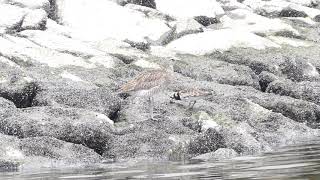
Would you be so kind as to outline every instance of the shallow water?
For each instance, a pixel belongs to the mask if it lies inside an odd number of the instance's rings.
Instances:
[[[290,146],[280,149],[276,152],[265,153],[257,156],[244,156],[225,161],[187,162],[181,162],[135,163],[136,162],[126,163],[100,164],[93,167],[72,167],[57,169],[48,168],[34,169],[25,169],[23,168],[16,172],[4,172],[0,173],[0,180],[13,179],[29,180],[44,179],[48,180],[55,179],[88,179],[92,180],[103,179],[188,179],[273,179],[300,179],[320,180],[320,138],[311,141],[299,143],[298,145]]]

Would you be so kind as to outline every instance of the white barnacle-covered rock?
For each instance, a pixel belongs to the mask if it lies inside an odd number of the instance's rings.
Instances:
[[[218,51],[224,51],[229,49],[233,47],[239,47],[248,48],[263,49],[269,47],[280,47],[279,45],[265,38],[256,35],[252,33],[240,30],[228,29],[223,29],[219,30],[215,30],[207,31],[202,33],[187,35],[168,44],[167,47],[174,51],[186,54],[201,55],[209,54]]]
[[[103,55],[104,53],[91,47],[90,45],[84,42],[74,39],[61,35],[55,33],[51,31],[30,30],[26,30],[20,33],[20,34],[24,36],[34,42],[44,47],[56,50],[60,52],[69,52],[80,56],[95,55]]]
[[[28,12],[24,18],[21,28],[24,29],[38,29],[42,30],[45,29],[47,20],[47,15],[46,11],[45,11],[41,9],[35,9],[37,10],[33,10],[29,12]]]
[[[66,71],[63,71],[60,75],[61,77],[67,79],[77,82],[83,82],[83,80],[79,77]]]
[[[203,31],[203,25],[202,25],[192,18],[180,18],[175,21],[171,23],[172,24],[170,25],[175,27],[175,38],[179,38],[185,35],[189,34],[198,33]]]
[[[101,65],[105,68],[114,68],[120,63],[119,61],[121,60],[116,59],[116,58],[109,55],[105,55],[101,56],[95,56],[89,59],[88,61],[96,65],[97,66],[101,66]]]
[[[289,33],[294,34],[299,35],[298,31],[283,21],[279,19],[272,19],[261,16],[254,13],[250,11],[243,9],[238,9],[229,12],[228,16],[225,16],[220,19],[221,20],[222,28],[229,28],[255,33],[267,35],[273,34],[279,32],[291,32]]]
[[[156,0],[157,8],[160,11],[175,17],[184,18],[199,16],[215,17],[224,14],[224,10],[221,8],[220,4],[215,1],[217,0]]]
[[[154,69],[159,69],[161,68],[158,64],[151,62],[148,61],[143,59],[140,59],[134,62],[135,65],[143,68]]]
[[[20,28],[21,22],[22,22],[24,17],[27,12],[23,9],[12,5],[4,4],[0,4],[0,32],[5,33],[3,32],[11,31],[15,31],[15,30]]]
[[[171,28],[167,26],[164,20],[156,18],[148,18],[144,13],[124,7],[120,6],[114,2],[102,0],[70,0],[66,1],[62,0],[57,0],[56,2],[57,14],[59,22],[73,29],[72,37],[91,41],[112,38],[123,40],[127,39],[136,42],[141,42],[147,37],[153,41],[156,41],[162,38],[166,33],[171,31]]]
[[[32,9],[42,9],[48,12],[50,8],[50,4],[48,0],[8,0],[10,4],[12,4],[20,7]]]

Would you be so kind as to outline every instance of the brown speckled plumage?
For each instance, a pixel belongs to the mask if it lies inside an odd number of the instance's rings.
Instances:
[[[121,92],[126,93],[136,92],[141,91],[148,91],[152,92],[156,90],[157,89],[159,89],[164,85],[168,83],[170,79],[170,75],[167,71],[161,70],[151,70],[142,73],[136,77],[132,80],[128,82],[121,87]]]

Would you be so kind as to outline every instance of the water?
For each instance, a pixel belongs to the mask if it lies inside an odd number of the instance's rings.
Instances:
[[[266,153],[256,156],[244,156],[224,161],[210,161],[202,162],[198,161],[184,162],[164,162],[150,163],[152,162],[136,163],[135,162],[127,163],[100,164],[93,167],[66,167],[58,169],[47,168],[39,169],[22,169],[17,172],[4,172],[0,173],[0,180],[10,179],[15,180],[36,180],[43,179],[47,180],[56,179],[66,180],[75,179],[79,180],[86,179],[94,180],[101,179],[180,179],[184,180],[189,179],[235,179],[239,180],[250,179],[270,179],[274,180],[279,179],[283,180],[288,179],[297,179],[320,180],[320,138],[315,140],[301,143],[297,145],[282,148],[275,152]]]

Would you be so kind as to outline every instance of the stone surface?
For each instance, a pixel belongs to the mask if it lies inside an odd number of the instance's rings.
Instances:
[[[5,18],[1,18],[0,23],[0,32],[12,32],[19,31],[21,27],[21,24],[26,13],[26,11],[21,8],[11,5],[4,4],[0,4],[0,16],[3,17],[7,17]]]
[[[15,170],[21,166],[35,168],[98,164],[102,161],[159,160],[185,161],[192,158],[205,160],[212,159],[227,159],[236,156],[247,155],[276,150],[280,147],[297,143],[300,139],[311,138],[319,135],[320,104],[318,95],[320,62],[319,45],[319,0],[240,0],[157,0],[153,1],[117,0],[57,0],[53,1],[41,0],[0,0],[0,15],[7,18],[0,18],[0,133],[0,169],[11,169]],[[150,69],[161,69],[172,65],[174,70],[171,83],[162,88],[154,97],[154,119],[150,119],[150,106],[148,98],[119,93],[121,86],[134,78],[139,74]],[[175,100],[172,95],[179,91],[193,88],[211,92],[209,96],[197,98],[193,108],[188,105],[193,103],[192,99]]]
[[[156,0],[157,8],[159,10],[162,12],[166,13],[175,17],[185,18],[199,16],[215,17],[224,13],[224,12],[220,5],[214,0],[210,1],[211,0],[202,0],[198,1],[194,0],[186,0],[188,1],[180,0],[171,1],[169,0]]]
[[[228,29],[221,29],[223,30],[211,31],[206,31],[202,33],[194,34],[185,36],[181,38],[170,43],[167,47],[171,49],[180,53],[196,55],[203,55],[210,54],[216,51],[224,51],[229,49],[233,47],[241,47],[248,48],[263,49],[269,47],[279,47],[279,45],[271,41],[259,36],[255,35],[252,33],[248,33],[243,31],[239,31]],[[194,46],[194,44],[198,44],[198,46]],[[220,43],[215,43],[217,41]]]
[[[38,10],[34,10],[26,14],[22,23],[22,25],[21,27],[23,30],[28,29],[37,29],[44,30],[46,26],[47,17],[47,13],[44,10],[40,9],[36,9]]]
[[[67,108],[41,107],[31,108],[21,110],[20,112],[13,116],[1,119],[1,132],[5,134],[17,136],[21,138],[43,136],[48,136],[69,142],[80,144],[91,148],[100,153],[107,148],[106,145],[110,139],[111,127],[113,122],[106,116],[101,114],[86,110],[81,109]]]
[[[238,156],[238,153],[236,152],[232,149],[221,148],[219,149],[214,152],[204,154],[197,156],[191,159],[208,160],[213,160],[213,159],[217,160],[221,160],[233,158]]]
[[[121,40],[128,39],[134,41],[140,41],[147,37],[154,41],[159,40],[164,35],[171,30],[165,23],[166,22],[160,19],[146,17],[143,13],[132,10],[128,8],[122,7],[112,2],[108,1],[94,0],[95,1],[81,0],[81,2],[72,0],[68,1],[64,1],[56,0],[57,14],[59,22],[74,29],[73,37],[74,37],[86,40],[98,40],[113,37]],[[105,11],[105,7],[109,9],[109,11]]]

